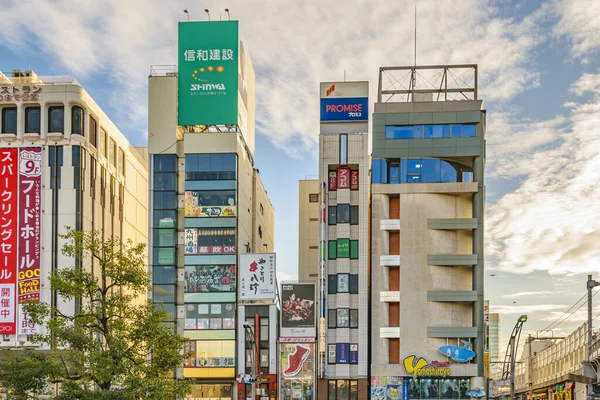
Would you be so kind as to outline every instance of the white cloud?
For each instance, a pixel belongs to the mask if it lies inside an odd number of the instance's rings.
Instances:
[[[537,305],[494,305],[490,308],[492,312],[501,314],[506,315],[515,315],[530,314],[536,312],[545,312],[559,310],[567,308],[565,305],[557,304],[539,304]]]
[[[600,74],[595,74],[585,73],[574,83],[570,89],[570,92],[574,93],[578,96],[581,96],[588,92],[595,93],[600,93]]]
[[[379,2],[375,8],[371,2],[357,0],[348,2],[328,1],[282,2],[277,0],[231,1],[227,4],[234,18],[239,19],[257,74],[257,122],[261,131],[277,146],[291,154],[314,149],[318,132],[318,81],[341,80],[345,70],[349,79],[371,80],[371,95],[375,94],[378,67],[388,65],[411,65],[413,60],[413,7],[391,2]],[[225,16],[223,3],[213,0],[200,6],[181,1],[160,2],[107,0],[75,4],[66,0],[23,0],[3,5],[3,23],[0,27],[0,42],[17,51],[40,51],[57,60],[66,71],[81,77],[97,77],[108,83],[118,85],[119,96],[113,96],[115,108],[122,111],[118,118],[129,128],[146,126],[146,84],[150,64],[176,64],[176,22],[186,18],[181,10],[189,8],[192,19],[205,19],[204,7],[211,9],[213,19]],[[538,32],[538,20],[544,12],[544,7],[521,20],[502,17],[493,2],[483,4],[478,0],[418,1],[418,64],[479,63],[481,98],[506,100],[527,89],[539,85],[538,72],[531,68],[531,53],[544,39]],[[34,24],[26,17],[34,8],[36,16]]]
[[[600,3],[596,0],[555,0],[552,4],[553,12],[558,19],[557,23],[554,27],[554,33],[559,36],[566,36],[572,44],[571,55],[581,59],[585,62],[589,61],[588,56],[600,48]]]
[[[515,298],[533,296],[539,296],[553,294],[557,294],[556,292],[550,291],[531,291],[529,292],[521,292],[510,294],[506,294],[501,297],[506,298]]]
[[[594,98],[589,102],[574,104],[568,117],[521,125],[507,124],[506,131],[522,133],[520,141],[527,150],[518,149],[514,155],[508,145],[497,144],[496,158],[510,176],[511,161],[516,171],[523,175],[519,189],[505,195],[495,204],[489,207],[487,223],[487,254],[499,262],[487,264],[493,268],[523,274],[538,270],[546,270],[551,274],[583,273],[593,271],[600,271],[600,248],[597,244],[600,240],[600,187],[597,183],[600,179],[600,132],[597,128],[600,123],[600,88],[589,84],[589,77],[585,75],[571,87],[574,92],[596,90]],[[496,166],[491,169],[499,175],[502,169]]]

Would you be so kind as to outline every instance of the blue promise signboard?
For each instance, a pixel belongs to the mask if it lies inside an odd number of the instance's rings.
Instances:
[[[368,97],[358,97],[354,98],[321,98],[320,118],[321,122],[345,122],[368,121]]]

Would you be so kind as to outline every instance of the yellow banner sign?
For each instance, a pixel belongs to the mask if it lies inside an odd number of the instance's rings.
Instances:
[[[425,358],[421,357],[418,358],[414,355],[406,357],[403,361],[404,369],[408,374],[412,374],[415,379],[420,376],[423,377],[428,376],[445,377],[450,375],[450,363],[446,362],[432,361],[430,364]]]

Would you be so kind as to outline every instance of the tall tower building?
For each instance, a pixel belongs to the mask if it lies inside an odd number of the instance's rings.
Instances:
[[[139,243],[147,243],[147,181],[146,149],[135,149],[85,90],[73,77],[63,76],[39,77],[32,71],[13,70],[11,74],[0,74],[0,221],[0,348],[30,346],[31,334],[45,332],[45,326],[33,326],[19,305],[27,301],[39,301],[55,306],[66,315],[77,313],[80,305],[78,301],[60,298],[50,288],[49,278],[51,273],[66,267],[77,267],[94,272],[99,266],[97,260],[84,257],[67,258],[61,251],[63,241],[59,235],[66,233],[66,227],[86,231],[95,230],[106,239],[117,237]]]
[[[484,265],[483,248],[485,140],[485,110],[477,95],[477,65],[380,68],[378,96],[373,115],[371,241],[371,398],[390,393],[405,399],[466,398],[468,388],[484,387]]]
[[[177,373],[178,378],[193,379],[191,398],[237,399],[251,396],[252,386],[236,382],[236,375],[254,371],[254,355],[258,354],[260,362],[258,367],[265,378],[266,392],[272,391],[277,371],[276,330],[278,315],[273,301],[241,303],[237,294],[241,284],[238,257],[239,253],[268,253],[274,250],[274,210],[254,163],[254,73],[251,61],[239,33],[238,21],[215,21],[211,22],[184,22],[179,24],[179,70],[160,71],[153,67],[149,81],[149,160],[151,181],[150,194],[150,241],[152,248],[150,267],[154,277],[152,299],[171,312],[178,332],[189,339],[185,351],[192,354]],[[260,348],[247,354],[244,339],[247,333],[260,338]],[[253,324],[248,325],[252,332],[245,332],[246,319],[253,320],[258,313],[260,333]]]
[[[368,103],[368,82],[328,82],[320,84],[321,119],[319,145],[319,200],[321,205],[319,293],[318,300],[320,315],[318,348],[319,352],[319,361],[317,370],[319,399],[366,399],[368,394],[368,340],[369,300],[368,283],[369,275],[368,254],[369,220]]]

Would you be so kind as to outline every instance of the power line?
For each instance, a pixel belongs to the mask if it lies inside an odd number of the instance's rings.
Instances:
[[[584,294],[580,299],[575,302],[572,306],[553,322],[549,324],[546,328],[542,329],[542,331],[554,329],[567,319],[569,317],[581,308],[585,303],[586,305],[586,301],[580,304],[580,306],[579,303],[586,298],[587,294]],[[569,312],[574,309],[578,304],[579,307],[570,313]],[[595,295],[597,292],[593,294]]]

